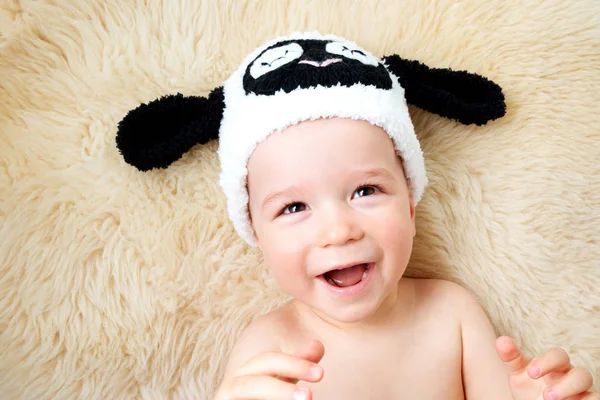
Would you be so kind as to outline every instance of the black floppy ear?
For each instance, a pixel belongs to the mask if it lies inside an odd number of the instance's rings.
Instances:
[[[213,139],[217,139],[224,108],[223,87],[218,87],[211,92],[208,97],[186,96],[180,94],[164,96],[147,104],[143,104],[132,110],[120,121],[116,138],[117,146],[125,161],[142,171],[146,171],[155,168],[165,168],[180,158],[196,144],[204,144]]]
[[[506,107],[501,87],[494,82],[482,76],[464,71],[454,71],[450,69],[431,68],[417,61],[403,59],[397,55],[385,56],[382,61],[392,73],[398,77],[400,84],[405,90],[405,95],[407,103],[447,118],[454,119],[466,125],[471,124],[482,125],[505,115]]]

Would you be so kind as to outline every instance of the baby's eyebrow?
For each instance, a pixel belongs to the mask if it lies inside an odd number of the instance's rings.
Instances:
[[[263,201],[261,206],[263,210],[270,204],[278,201],[283,198],[288,199],[296,195],[301,192],[298,187],[294,186],[290,186],[282,190],[272,193],[267,196]]]
[[[389,179],[393,179],[394,175],[387,169],[382,167],[375,167],[373,168],[359,169],[353,172],[353,175],[370,178],[375,178],[379,177]]]

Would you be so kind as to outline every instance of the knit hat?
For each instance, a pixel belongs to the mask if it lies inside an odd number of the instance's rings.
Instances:
[[[140,106],[129,112],[119,124],[117,145],[126,162],[143,171],[167,167],[196,145],[219,139],[218,155],[221,165],[220,183],[227,199],[229,216],[238,234],[250,245],[256,245],[248,211],[247,163],[257,145],[271,134],[303,121],[323,118],[338,117],[364,120],[380,127],[389,135],[403,164],[415,205],[420,201],[427,183],[427,176],[422,152],[410,118],[407,103],[462,123],[482,125],[505,114],[504,96],[499,86],[486,78],[469,72],[430,68],[416,61],[409,61],[393,55],[379,59],[353,42],[334,35],[322,35],[316,32],[293,34],[268,41],[248,55],[222,86],[215,88],[207,97],[175,95],[169,95]]]

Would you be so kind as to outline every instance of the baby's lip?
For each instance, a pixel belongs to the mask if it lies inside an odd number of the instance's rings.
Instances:
[[[327,273],[328,272],[335,270],[339,270],[355,266],[364,264],[367,265],[371,264],[373,262],[367,261],[356,261],[358,262],[354,262],[342,264],[334,266],[333,266],[325,270],[321,273],[315,276],[317,277],[321,276]]]

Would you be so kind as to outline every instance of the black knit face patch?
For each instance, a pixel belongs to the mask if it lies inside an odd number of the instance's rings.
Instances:
[[[307,89],[319,85],[326,87],[339,86],[351,86],[355,84],[361,84],[387,90],[392,88],[392,81],[388,72],[378,60],[359,49],[350,47],[342,42],[312,39],[308,40],[283,41],[264,50],[247,68],[243,78],[243,85],[246,94],[272,95],[281,90],[287,93],[299,88]]]

